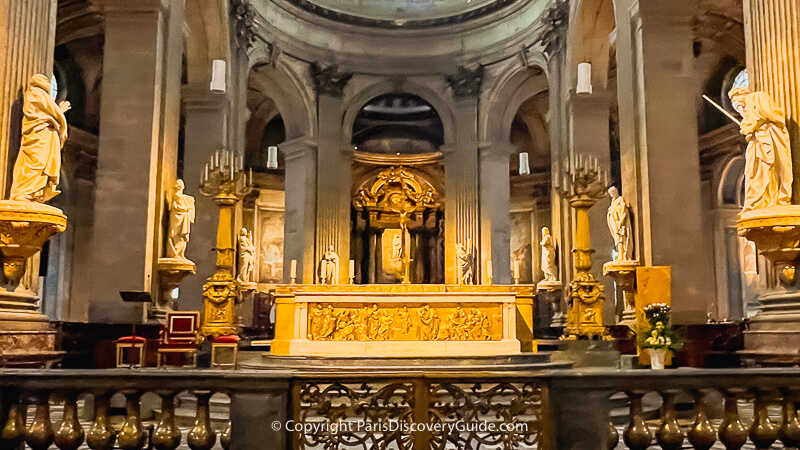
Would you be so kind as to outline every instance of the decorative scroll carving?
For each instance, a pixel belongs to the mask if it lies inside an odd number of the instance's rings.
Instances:
[[[426,304],[413,309],[405,306],[380,307],[376,304],[350,307],[337,307],[317,303],[309,308],[308,321],[308,340],[358,341],[409,340],[481,341],[502,339],[502,311],[499,305],[478,305],[471,307],[432,307]]]
[[[483,77],[483,67],[479,66],[475,69],[470,69],[459,65],[457,75],[447,76],[447,80],[451,87],[455,97],[463,97],[476,96],[480,93],[480,89]]]
[[[231,0],[230,9],[230,15],[234,22],[237,41],[242,48],[248,50],[252,47],[256,37],[255,22],[256,12],[254,7],[250,4],[249,0]]]
[[[344,88],[352,77],[351,73],[346,74],[338,72],[338,66],[335,65],[324,67],[314,64],[311,68],[312,76],[314,81],[314,85],[318,95],[327,95],[338,98],[342,97]]]
[[[374,178],[370,180],[371,185],[362,185],[357,191],[352,204],[358,209],[372,209],[402,213],[422,212],[426,209],[435,209],[440,207],[435,189],[425,182],[420,182],[412,173],[402,166],[388,168],[380,173]]]
[[[430,448],[439,449],[449,448],[470,449],[488,448],[517,449],[529,449],[538,448],[538,437],[540,433],[542,411],[540,387],[533,383],[499,383],[494,385],[458,383],[431,383],[429,390],[429,414],[433,423],[439,423],[452,426],[441,427],[442,431],[437,431],[436,427],[432,427],[433,432]]]
[[[569,20],[569,0],[552,0],[546,12],[541,19],[542,30],[537,43],[543,46],[545,55],[549,58],[563,48],[566,38],[566,32]]]
[[[238,319],[235,306],[239,299],[236,283],[232,275],[226,271],[217,271],[203,286],[203,294],[205,302],[203,326],[201,332],[203,336],[215,336],[236,334],[238,330]]]

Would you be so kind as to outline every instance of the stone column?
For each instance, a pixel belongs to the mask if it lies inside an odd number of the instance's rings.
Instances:
[[[332,244],[340,259],[340,285],[349,283],[347,265],[350,258],[351,213],[351,160],[352,150],[347,143],[341,142],[341,121],[344,110],[344,103],[341,97],[341,90],[326,89],[318,94],[319,140],[317,155],[317,166],[323,170],[317,170],[316,251],[313,268],[327,249]],[[309,284],[315,277],[304,281]]]
[[[674,297],[673,315],[677,323],[705,322],[708,302],[714,298],[712,247],[699,231],[704,228],[700,175],[696,109],[698,93],[693,75],[693,45],[692,20],[697,4],[690,0],[664,2],[657,0],[621,0],[617,7],[618,81],[622,177],[621,193],[634,207],[635,258],[647,265],[672,265]]]
[[[49,77],[52,73],[56,20],[57,0],[7,0],[0,9],[0,162],[2,166],[0,173],[0,194],[6,198],[11,179],[11,170],[20,146],[20,130],[22,114],[23,94],[32,75],[40,73],[45,74]]]
[[[316,202],[317,192],[317,144],[312,140],[305,137],[300,137],[284,143],[280,145],[285,161],[285,189],[286,199],[284,253],[284,281],[288,283],[290,279],[290,271],[286,269],[291,267],[291,260],[297,260],[297,284],[313,283],[316,264],[314,251]]]
[[[571,91],[568,104],[570,126],[569,126],[572,155],[592,156],[598,159],[598,166],[607,168],[610,172],[610,133],[609,126],[610,104],[612,92],[600,88],[588,95],[578,95]],[[603,284],[607,299],[614,297],[614,282],[609,278],[603,276],[602,267],[604,263],[612,260],[612,250],[614,246],[614,242],[607,225],[607,210],[610,203],[610,198],[603,198],[589,210],[589,225],[591,232],[591,246],[595,251],[593,258],[594,263],[591,271],[595,278]],[[614,324],[614,301],[606,301],[604,311],[604,322],[610,324]]]
[[[798,122],[800,118],[800,31],[798,31],[800,12],[800,0],[744,0],[745,34],[747,65],[751,90],[767,92],[785,112],[787,125],[791,141],[794,178],[793,183],[794,203],[800,199],[800,133]]]
[[[199,190],[201,172],[212,154],[225,146],[227,115],[229,101],[227,95],[211,92],[207,83],[184,85],[182,93],[185,117],[184,128],[184,179],[186,186],[185,192],[195,198],[196,206],[196,216],[190,235],[191,239],[186,251],[186,257],[196,264],[196,274],[188,277],[181,283],[179,300],[180,308],[184,310],[201,310],[203,305],[202,286],[216,270],[216,258],[212,250],[216,245],[216,237],[219,218],[219,209],[210,198],[201,194]]]
[[[172,78],[181,71],[169,70],[170,64],[165,65],[166,55],[174,55],[174,49],[167,41],[182,38],[173,34],[166,23],[180,19],[171,17],[169,8],[177,7],[180,1],[145,0],[134,2],[123,0],[108,0],[105,4],[105,40],[103,90],[96,182],[95,219],[91,248],[92,273],[90,282],[92,286],[88,320],[98,322],[129,322],[141,317],[142,306],[134,304],[122,304],[119,291],[149,292],[154,298],[158,295],[154,275],[156,262],[165,244],[160,240],[166,190],[172,187],[165,184],[163,163],[171,165],[171,173],[175,173],[174,161],[167,156],[176,152],[176,148],[166,148],[178,142],[170,135],[178,130],[165,115],[178,113],[173,104],[179,101]]]
[[[478,261],[483,261],[481,244],[479,240],[479,171],[477,129],[478,105],[476,95],[456,95],[454,110],[456,129],[456,143],[442,147],[444,155],[445,189],[446,196],[445,205],[445,284],[457,284],[459,270],[456,263],[456,246],[461,243],[466,245],[469,240],[472,244],[472,251]],[[483,271],[481,267],[475,267],[476,282],[480,282]]]
[[[493,278],[493,284],[512,284],[512,277],[510,265],[511,258],[510,241],[511,228],[510,219],[510,184],[509,159],[515,148],[510,144],[495,144],[487,143],[481,145],[479,149],[480,157],[480,223],[481,237],[480,280],[482,284],[489,284],[488,275],[486,271],[487,261],[492,260]]]

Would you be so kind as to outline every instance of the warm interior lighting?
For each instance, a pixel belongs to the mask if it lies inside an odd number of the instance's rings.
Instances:
[[[269,146],[268,149],[267,169],[278,169],[278,146]]]
[[[582,63],[578,64],[578,77],[576,91],[577,94],[592,94],[591,75],[591,64],[587,62]]]
[[[521,152],[519,156],[519,175],[529,175],[530,173],[529,156],[527,152]]]
[[[213,60],[212,67],[212,78],[210,86],[211,91],[216,92],[222,93],[226,92],[226,60]]]

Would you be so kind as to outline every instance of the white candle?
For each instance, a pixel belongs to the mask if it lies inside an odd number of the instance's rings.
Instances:
[[[290,269],[290,278],[296,278],[297,276],[297,262],[296,258],[291,260]]]
[[[515,280],[519,278],[519,261],[515,259],[513,262],[513,277]]]
[[[486,264],[487,266],[487,278],[491,281],[493,277],[493,272],[492,261],[490,260],[488,260]]]
[[[355,277],[355,261],[351,259],[350,261],[349,259],[349,276],[351,279]]]
[[[591,75],[591,64],[588,62],[578,63],[576,94],[592,94]]]
[[[249,170],[249,185],[252,186],[253,184],[253,178],[252,167],[250,167]]]
[[[226,90],[226,60],[212,60],[212,80],[210,85],[210,89],[215,92],[224,93]]]

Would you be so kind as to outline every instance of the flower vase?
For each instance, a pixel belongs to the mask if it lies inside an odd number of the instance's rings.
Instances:
[[[667,351],[664,349],[654,349],[650,348],[652,349],[648,349],[651,365],[652,370],[663,370],[665,361],[666,353]]]

